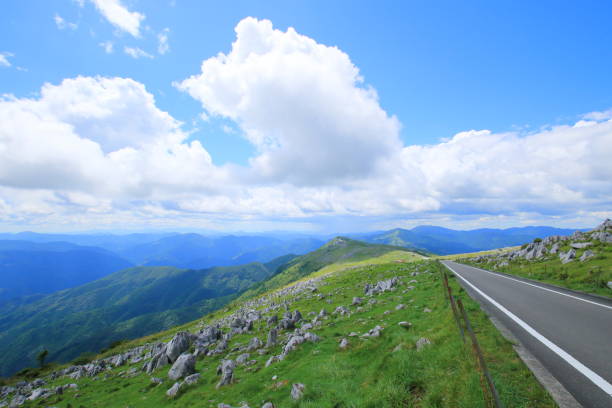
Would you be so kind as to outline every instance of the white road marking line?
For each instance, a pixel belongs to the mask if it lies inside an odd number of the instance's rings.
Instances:
[[[605,305],[600,303],[581,298],[577,296],[571,295],[551,289],[547,288],[534,284],[510,277],[506,276],[496,273],[480,268],[469,266],[475,269],[491,274],[495,276],[507,279],[538,288],[542,290],[548,291],[578,300],[589,303],[612,310],[612,306]]]
[[[612,384],[611,384],[577,360],[565,351],[542,335],[522,320],[500,304],[487,295],[449,266],[445,264],[443,264],[488,301],[513,320],[530,334],[585,376],[598,387],[604,391],[607,395],[612,396]]]

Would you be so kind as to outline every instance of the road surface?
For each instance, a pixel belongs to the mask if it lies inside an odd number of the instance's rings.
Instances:
[[[442,263],[455,273],[458,282],[474,297],[484,303],[488,311],[504,324],[522,343],[575,398],[584,407],[606,408],[612,406],[612,301],[541,284],[530,280],[492,272],[449,261]]]

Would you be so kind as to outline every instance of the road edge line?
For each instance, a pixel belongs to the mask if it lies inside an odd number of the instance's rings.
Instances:
[[[486,294],[449,266],[445,264],[443,264],[457,276],[483,297],[505,314],[526,331],[578,371],[609,396],[612,396],[612,385],[596,373],[587,367],[564,350],[538,332],[517,316]]]

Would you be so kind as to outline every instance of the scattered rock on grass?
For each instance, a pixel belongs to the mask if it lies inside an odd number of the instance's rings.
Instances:
[[[427,338],[420,338],[416,343],[416,345],[417,351],[421,351],[424,347],[431,345],[431,341]]]
[[[305,385],[301,383],[296,383],[292,385],[291,393],[291,397],[295,400],[296,400],[300,399],[303,395],[305,387]]]

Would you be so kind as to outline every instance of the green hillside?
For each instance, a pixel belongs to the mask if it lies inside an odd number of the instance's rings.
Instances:
[[[23,406],[88,407],[292,407],[485,407],[478,373],[469,347],[463,345],[443,294],[438,263],[392,247],[378,247],[343,239],[335,239],[320,250],[291,261],[265,284],[277,288],[255,297],[263,285],[221,310],[179,327],[121,345],[98,356],[90,364],[73,367],[52,367],[42,373],[37,396]],[[453,284],[457,293],[465,302],[499,393],[507,407],[552,407],[556,406],[515,353],[510,342],[502,338],[477,305]],[[147,373],[143,367],[178,346],[184,353],[172,367],[164,365]],[[268,343],[273,328],[278,331],[277,341]],[[179,363],[193,358],[194,366]],[[21,398],[12,393],[5,400]]]
[[[350,262],[356,262],[371,258],[375,258],[394,251],[403,250],[405,249],[388,245],[371,244],[343,237],[336,237],[317,250],[295,258],[282,267],[275,276],[268,280],[260,282],[244,294],[240,299],[245,299],[285,285],[304,277],[331,264],[340,264]]]
[[[8,303],[0,307],[0,348],[3,352],[0,356],[0,374],[7,375],[25,367],[35,365],[37,353],[45,347],[49,352],[48,361],[69,361],[84,352],[96,352],[120,339],[129,339],[166,329],[196,318],[222,306],[255,283],[272,276],[280,262],[287,262],[287,256],[266,264],[254,263],[240,266],[218,267],[200,270],[192,270],[169,267],[140,267],[125,269],[93,282],[32,300]]]

